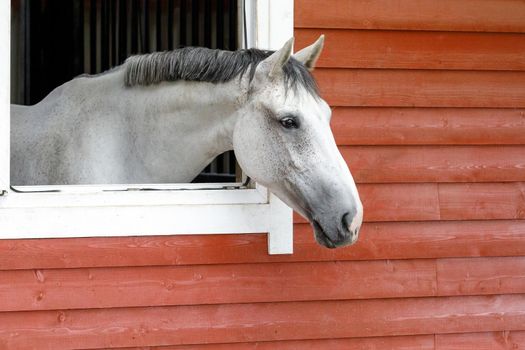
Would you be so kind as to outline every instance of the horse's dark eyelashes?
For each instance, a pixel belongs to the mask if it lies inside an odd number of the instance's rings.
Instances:
[[[295,129],[299,128],[299,122],[297,117],[292,115],[286,115],[280,119],[280,122],[283,127],[287,129]]]
[[[283,128],[288,129],[298,129],[300,126],[300,116],[290,113],[281,113],[272,111],[270,108],[263,106],[263,111],[266,116],[270,119],[276,120],[280,123]]]

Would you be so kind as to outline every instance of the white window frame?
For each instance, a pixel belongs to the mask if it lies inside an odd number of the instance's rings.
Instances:
[[[155,191],[138,190],[152,187],[148,185],[68,186],[38,186],[16,187],[30,192],[21,193],[10,187],[10,54],[2,54],[0,58],[0,239],[153,235],[253,233],[268,233],[268,254],[293,254],[293,233],[292,210],[265,188],[257,184],[250,189],[239,184],[204,184],[190,184],[154,185]],[[293,0],[246,0],[246,14],[256,26],[248,26],[246,41],[249,47],[256,47],[264,49],[279,49],[293,34]],[[0,1],[0,52],[10,53],[10,1]],[[58,192],[48,192],[51,188]],[[236,185],[235,189],[227,188]]]

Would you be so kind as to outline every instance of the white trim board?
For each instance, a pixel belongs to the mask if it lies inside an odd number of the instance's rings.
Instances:
[[[0,195],[9,190],[10,162],[10,99],[10,18],[10,1],[0,1],[0,52],[4,52],[0,56]]]
[[[244,188],[239,184],[197,184],[89,186],[32,186],[16,188],[22,192],[12,190],[9,183],[10,85],[10,54],[0,55],[0,191],[6,191],[5,195],[0,195],[0,239],[152,235],[257,233],[268,233],[268,248],[270,254],[291,254],[293,250],[293,235],[292,210],[262,186],[256,184],[254,188]],[[248,41],[263,49],[277,49],[293,35],[293,0],[246,0],[250,23],[254,23],[255,29],[250,31]],[[0,52],[8,53],[10,49],[10,1],[0,1]],[[154,188],[154,191],[143,191],[144,188]],[[235,186],[230,190],[224,186]],[[127,191],[130,187],[136,191]]]

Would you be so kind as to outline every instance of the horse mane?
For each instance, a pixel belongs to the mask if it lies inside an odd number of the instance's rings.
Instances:
[[[219,83],[227,82],[248,72],[250,81],[252,81],[258,64],[274,52],[256,49],[246,49],[235,51],[229,51],[199,47],[186,47],[180,49],[133,56],[127,59],[124,65],[125,73],[125,85],[129,87],[140,85],[145,86],[167,81],[175,81],[180,80]],[[283,68],[286,87],[296,89],[301,86],[314,96],[319,96],[318,87],[313,77],[304,65],[292,57]]]

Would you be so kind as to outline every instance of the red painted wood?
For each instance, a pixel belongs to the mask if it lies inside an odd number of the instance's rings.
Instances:
[[[525,146],[352,146],[340,147],[341,153],[347,162],[354,178],[357,183],[401,183],[434,182],[488,182],[525,181]]]
[[[358,188],[364,209],[364,220],[368,222],[389,221],[418,221],[441,220],[482,220],[505,219],[525,219],[525,184],[521,182],[512,182],[510,183],[440,183],[412,184],[359,184]],[[293,222],[300,223],[306,223],[305,219],[295,213]]]
[[[268,254],[266,234],[229,234],[227,235],[188,235],[166,236],[110,237],[84,238],[34,239],[10,240],[0,240],[0,269],[65,268],[112,266],[137,266],[160,265],[214,264],[234,262],[249,262],[251,257],[257,257],[261,259]]]
[[[443,108],[369,108],[335,107],[333,111],[331,126],[338,145],[444,145],[525,144],[525,109],[511,109]]]
[[[334,250],[323,248],[315,242],[310,226],[306,224],[297,224],[294,229],[294,255],[268,256],[266,235],[155,236],[57,239],[0,240],[0,268],[4,270],[18,269],[70,268],[120,266],[180,265],[240,263],[308,261],[430,258],[449,257],[508,256],[525,255],[525,220],[498,220],[494,221],[453,221],[365,223],[362,228],[358,242],[350,247]]]
[[[373,69],[334,69],[323,68],[314,70],[314,74],[319,84],[323,96],[331,106],[407,107],[452,107],[521,108],[525,107],[525,72],[483,71],[448,71],[426,70],[395,70]]]
[[[295,229],[295,251],[294,256],[298,258],[310,256],[310,260],[316,252],[323,253],[316,256],[331,257],[335,260],[358,259],[372,259],[379,256],[395,259],[446,257],[509,256],[525,255],[525,220],[505,221],[499,220],[497,221],[483,221],[471,222],[467,221],[431,222],[368,223],[364,225],[358,242],[353,246],[338,250],[315,249],[315,244],[311,238],[307,245],[302,242],[312,236],[310,225],[298,225]]]
[[[410,349],[508,349],[525,345],[525,284],[522,272],[525,253],[525,198],[522,147],[525,143],[525,84],[524,35],[494,32],[525,32],[525,3],[515,0],[410,0],[393,2],[374,0],[335,0],[328,5],[314,0],[297,0],[294,5],[296,25],[313,29],[296,29],[298,48],[323,32],[327,34],[326,48],[316,72],[323,94],[335,109],[332,124],[341,147],[358,182],[365,209],[365,222],[357,245],[332,251],[317,245],[308,224],[295,224],[293,256],[268,256],[266,235],[242,235],[16,240],[0,241],[0,322],[0,348],[39,348],[50,349],[158,346],[165,349],[347,349]]]
[[[164,346],[148,348],[152,350],[194,350],[198,349],[209,350],[272,350],[276,349],[283,350],[294,350],[298,349],[305,350],[317,350],[321,349],[340,350],[345,350],[349,349],[356,350],[386,349],[393,350],[434,350],[434,335],[417,335],[414,336],[376,337],[314,340],[280,341],[276,342],[272,341],[268,342],[219,344],[195,345]],[[118,350],[144,350],[144,348],[121,348]]]
[[[439,184],[439,191],[441,219],[448,220],[456,220],[471,219],[475,220],[506,219],[525,219],[525,183],[494,183],[489,185],[480,183],[474,183],[472,184]]]
[[[342,349],[365,350],[376,349],[405,350],[497,350],[522,349],[525,342],[525,331],[516,331],[508,332],[501,332],[471,333],[406,336],[389,337],[353,338],[341,339],[319,340],[286,341],[274,342],[243,343],[229,344],[188,345],[174,346],[166,346],[147,348],[153,350],[193,350],[197,349],[214,350],[252,350],[280,349],[284,350],[299,349],[311,350],[324,349]],[[122,348],[118,350],[144,350],[144,348]]]
[[[438,334],[435,338],[435,350],[499,350],[522,349],[525,345],[525,331],[504,331],[502,332],[472,333],[460,334]]]
[[[315,249],[315,244],[311,238],[307,245],[302,241],[310,238],[312,234],[309,225],[296,225],[295,232],[296,239],[294,245],[296,258],[311,258],[318,252],[317,256],[336,259],[370,259],[381,256],[385,258],[399,259],[420,258],[451,257],[504,256],[514,256],[525,255],[525,220],[505,221],[500,220],[496,221],[472,221],[429,222],[368,223],[364,225],[358,242],[353,246],[338,250]]]
[[[0,276],[0,311],[69,309],[177,305],[219,304],[313,300],[330,300],[432,296],[437,294],[435,263],[432,259],[417,260],[321,262],[258,264],[215,265],[165,267],[30,270],[4,271]]]
[[[357,299],[476,295],[525,293],[525,257],[494,257],[490,258],[478,258],[358,261],[252,264],[116,268],[32,270],[4,271],[0,277],[0,311],[20,311],[66,309],[215,304],[322,300],[342,300]]]
[[[525,295],[502,295],[489,297],[483,296],[465,297],[381,299],[350,301],[270,303],[187,306],[138,308],[124,308],[0,313],[0,341],[6,348],[21,349],[31,347],[37,344],[44,349],[54,349],[141,346],[150,346],[170,344],[220,343],[310,339],[342,338],[420,334],[521,330],[525,321]]]
[[[446,259],[437,260],[437,282],[439,295],[505,294],[514,293],[525,293],[525,256],[517,257],[466,258]]]
[[[325,43],[322,54],[315,67],[346,68],[386,68],[409,69],[449,69],[472,70],[525,70],[525,34],[444,32],[426,31],[393,31],[371,30],[296,29],[294,34],[296,39],[295,45],[297,49],[308,46],[318,38],[321,34],[325,34]]]
[[[432,30],[498,32],[525,32],[525,4],[518,0],[464,0],[460,1],[452,0],[407,0],[395,2],[376,0],[331,0],[329,6],[325,6],[318,0],[296,0],[294,4],[294,21],[295,27],[324,28],[384,29]]]
[[[438,184],[427,183],[429,184],[359,184],[358,189],[364,208],[364,220],[368,222],[387,221],[417,221],[440,220],[439,200],[437,190]]]

